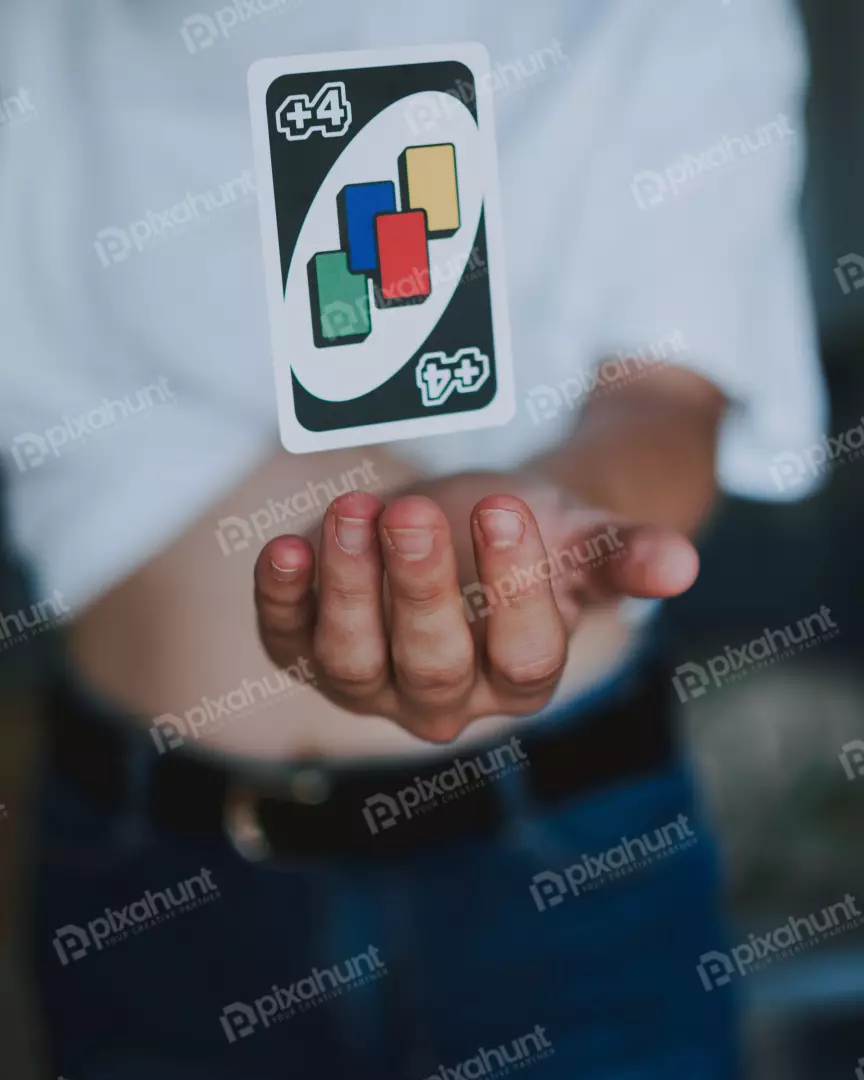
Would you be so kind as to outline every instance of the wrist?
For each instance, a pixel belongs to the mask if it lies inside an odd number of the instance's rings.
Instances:
[[[698,376],[678,368],[647,377],[638,387],[625,388],[615,394],[588,401],[569,442],[531,463],[534,470],[552,480],[582,502],[629,520],[668,526],[686,534],[693,534],[710,514],[719,494],[715,476],[716,443],[726,403],[720,392]]]

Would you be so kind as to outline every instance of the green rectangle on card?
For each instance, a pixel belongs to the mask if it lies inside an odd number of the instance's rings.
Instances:
[[[317,346],[348,344],[364,340],[371,331],[371,316],[369,304],[368,278],[365,274],[352,273],[348,267],[347,253],[343,251],[317,253],[309,263],[310,291],[312,299],[312,320]]]

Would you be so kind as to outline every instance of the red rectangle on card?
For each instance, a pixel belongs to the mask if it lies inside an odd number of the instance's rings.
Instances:
[[[418,302],[431,294],[426,216],[425,210],[410,211],[378,214],[375,219],[380,293],[384,301],[392,304]]]

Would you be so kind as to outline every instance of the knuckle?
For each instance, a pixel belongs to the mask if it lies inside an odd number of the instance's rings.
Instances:
[[[511,592],[502,592],[504,603],[512,609],[518,610],[533,605],[538,599],[543,598],[548,594],[549,588],[548,584],[544,582],[521,584]]]
[[[325,602],[343,610],[352,611],[360,611],[373,604],[374,598],[368,586],[359,582],[337,578],[327,582],[325,597]]]
[[[435,697],[441,695],[449,695],[461,689],[472,676],[473,667],[470,657],[460,657],[449,660],[443,657],[438,661],[430,661],[420,664],[413,662],[398,666],[401,680],[414,693],[427,697]]]
[[[327,681],[335,685],[346,694],[361,696],[376,691],[387,677],[387,668],[384,658],[368,650],[356,652],[343,648],[333,651],[320,645],[315,648],[315,658],[322,674]]]
[[[415,614],[422,616],[435,613],[446,603],[452,594],[458,595],[455,589],[451,591],[445,583],[435,578],[425,577],[418,577],[408,581],[400,582],[394,594],[395,600],[409,606]]]
[[[257,614],[260,627],[267,632],[273,634],[285,635],[293,633],[302,628],[310,618],[310,606],[308,602],[289,604],[273,601],[259,595],[257,599]]]
[[[272,613],[266,616],[262,615],[259,619],[260,630],[267,636],[277,639],[285,639],[292,638],[298,635],[305,625],[305,619],[296,613],[290,612]]]
[[[393,661],[401,682],[414,694],[433,699],[439,696],[450,698],[474,679],[474,643],[466,625],[442,628],[425,642],[416,640],[409,649],[401,648],[398,634],[393,639]]]
[[[495,665],[498,675],[515,691],[521,696],[551,695],[562,673],[565,656],[556,652],[530,660],[520,657],[507,658]]]
[[[326,677],[332,688],[337,691],[345,700],[359,701],[375,697],[379,692],[386,681],[386,672],[380,670],[365,672],[342,671],[334,673],[327,673]]]

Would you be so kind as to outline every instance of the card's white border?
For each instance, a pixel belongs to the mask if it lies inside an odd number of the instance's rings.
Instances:
[[[498,163],[491,94],[477,93],[475,100],[480,135],[487,156],[489,182],[484,194],[484,215],[494,336],[497,388],[495,399],[485,408],[471,412],[428,416],[321,432],[310,432],[297,421],[294,411],[290,366],[276,365],[275,358],[278,339],[276,313],[284,302],[279,286],[282,279],[272,172],[269,157],[269,133],[263,103],[270,85],[279,75],[400,64],[458,61],[471,69],[476,84],[492,69],[488,51],[482,43],[461,43],[442,46],[424,46],[263,59],[252,63],[247,76],[261,233],[281,440],[286,450],[299,454],[482,429],[505,424],[515,416],[516,408],[512,348],[508,311],[502,223],[499,201]]]

